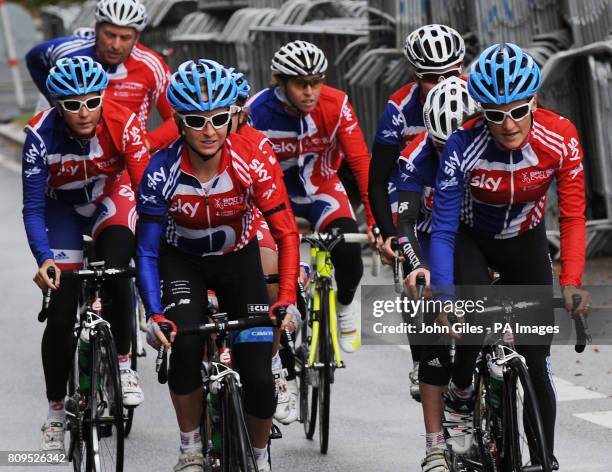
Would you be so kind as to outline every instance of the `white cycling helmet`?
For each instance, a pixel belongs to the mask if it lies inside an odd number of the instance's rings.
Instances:
[[[145,6],[138,0],[98,0],[96,7],[95,14],[96,22],[106,22],[118,26],[135,28],[139,32],[143,31],[146,26],[148,19]]]
[[[80,27],[76,29],[75,29],[73,33],[73,36],[83,39],[91,39],[95,38],[95,30],[94,28],[86,27]]]
[[[444,25],[436,24],[430,24],[419,28],[408,35],[405,42],[404,52],[409,62],[413,65],[417,72],[424,73],[434,73],[443,72],[448,70],[455,66],[459,67],[463,60],[465,53],[465,44],[461,35],[454,29]]]
[[[470,96],[467,89],[467,84],[463,79],[456,77],[449,77],[436,85],[428,94],[423,109],[423,115],[425,126],[430,137],[436,142],[443,145],[452,133],[456,129],[460,126],[466,117],[476,113],[479,109],[478,105]]]
[[[281,47],[275,54],[272,60],[271,69],[273,73],[291,76],[305,76],[323,74],[327,69],[328,63],[322,50],[313,44],[305,41],[296,40]]]

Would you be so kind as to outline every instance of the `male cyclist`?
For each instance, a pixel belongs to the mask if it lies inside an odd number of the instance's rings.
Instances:
[[[372,158],[369,171],[369,195],[372,212],[382,236],[379,247],[384,262],[388,261],[394,257],[391,242],[396,233],[394,221],[397,211],[397,195],[398,157],[400,153],[417,135],[425,130],[423,118],[423,105],[430,90],[442,79],[460,75],[465,51],[464,41],[460,34],[448,26],[436,24],[430,24],[419,28],[408,35],[405,42],[404,54],[414,69],[414,80],[392,94],[380,119],[372,150]],[[418,378],[418,370],[421,346],[411,346],[413,370],[410,375],[411,383],[411,393],[416,399],[419,395]],[[380,191],[388,188],[388,192]]]
[[[45,89],[45,82],[50,69],[58,59],[65,57],[88,56],[102,64],[108,75],[109,85],[106,93],[109,98],[133,111],[136,115],[141,129],[146,132],[151,106],[155,104],[164,122],[156,129],[146,133],[143,139],[149,150],[154,151],[170,143],[176,136],[176,127],[172,118],[172,111],[166,99],[165,93],[169,72],[169,68],[161,57],[138,42],[139,38],[147,23],[146,7],[138,0],[98,0],[95,13],[95,35],[91,37],[74,36],[57,38],[46,41],[32,48],[26,55],[26,63],[34,82],[50,103],[54,105],[54,97]]]
[[[139,216],[137,246],[138,281],[148,317],[148,342],[156,348],[160,343],[170,346],[159,327],[160,322],[172,325],[169,386],[180,430],[180,453],[175,472],[202,472],[204,465],[199,427],[202,413],[202,384],[200,368],[203,355],[203,342],[198,336],[175,337],[182,325],[193,325],[205,320],[207,287],[214,289],[221,309],[235,319],[259,313],[258,308],[269,303],[253,224],[256,208],[264,215],[278,248],[280,283],[278,300],[270,311],[280,306],[290,307],[281,327],[293,329],[298,324],[293,307],[298,273],[299,247],[297,229],[282,180],[269,158],[256,144],[237,133],[231,134],[233,109],[239,90],[230,72],[218,64],[201,60],[184,62],[171,78],[167,92],[181,136],[172,146],[157,153],[151,160],[139,190],[138,203]],[[274,410],[274,382],[271,369],[273,331],[267,327],[241,331],[232,345],[232,362],[239,372],[243,390],[247,423],[259,470],[268,472],[267,446]]]
[[[353,109],[345,93],[324,84],[328,63],[321,49],[313,44],[297,40],[284,45],[274,55],[271,68],[275,85],[256,94],[249,102],[251,124],[268,136],[284,171],[284,179],[295,215],[308,219],[316,231],[329,231],[336,227],[342,232],[357,232],[358,228],[347,194],[337,174],[343,154],[355,175],[369,226],[373,223],[367,196],[368,169],[370,158],[367,147]],[[342,243],[335,248],[332,255],[338,289],[337,296],[338,317],[341,332],[340,343],[344,351],[353,352],[357,346],[356,317],[352,302],[363,273],[360,245]]]
[[[23,218],[30,247],[39,267],[33,280],[42,289],[50,288],[54,290],[47,322],[42,341],[42,356],[49,410],[48,417],[43,427],[43,450],[63,450],[65,414],[64,400],[72,353],[72,335],[78,298],[77,280],[61,281],[61,269],[80,269],[83,255],[82,240],[83,231],[91,231],[95,244],[96,257],[111,267],[123,267],[129,264],[134,248],[135,199],[129,180],[136,188],[149,159],[137,118],[131,111],[102,96],[109,80],[101,65],[86,56],[59,59],[50,72],[47,81],[47,91],[54,99],[55,106],[40,113],[28,123],[23,153]],[[131,370],[128,354],[130,343],[132,293],[128,282],[116,280],[103,284],[113,304],[105,312],[111,324],[119,358],[124,405],[135,406],[142,402],[143,396],[136,373]],[[49,267],[55,267],[56,278],[53,283],[46,274]]]
[[[477,106],[468,93],[466,82],[458,77],[451,77],[441,82],[430,91],[423,107],[423,115],[426,131],[418,134],[402,152],[399,158],[399,175],[397,181],[398,212],[397,223],[397,235],[404,261],[405,285],[409,294],[415,296],[416,276],[421,273],[425,274],[427,285],[429,280],[430,240],[433,201],[435,200],[433,189],[442,151],[449,136],[465,119],[476,112]],[[419,342],[421,354],[419,371],[420,393],[426,431],[426,455],[422,462],[422,472],[448,472],[445,451],[445,443],[441,422],[443,407],[442,394],[445,390],[444,385],[448,383],[448,377],[438,380],[449,370],[449,364],[439,362],[446,357],[441,351],[449,350],[445,343],[439,344],[436,335],[425,345],[426,340],[421,335]],[[433,322],[430,313],[424,313],[425,321],[429,323]]]
[[[537,93],[541,83],[539,67],[531,57],[514,43],[492,45],[481,53],[470,72],[468,82],[469,94],[483,106],[483,116],[469,120],[449,138],[441,157],[436,180],[430,253],[431,283],[443,297],[452,297],[452,284],[475,286],[490,283],[489,267],[498,272],[504,285],[548,286],[552,297],[553,273],[543,219],[547,190],[554,179],[557,185],[561,235],[561,270],[559,280],[566,307],[572,316],[585,313],[590,303],[590,295],[580,287],[584,267],[586,226],[584,178],[581,147],[575,126],[566,118],[537,106]],[[556,401],[550,370],[550,346],[553,336],[543,336],[541,345],[517,345],[518,353],[524,357],[535,389],[547,445],[554,468],[559,468],[553,455]],[[473,405],[472,374],[479,347],[459,344],[447,401],[455,410]],[[542,324],[553,325],[554,314],[552,307],[535,313]],[[572,308],[572,295],[581,295],[582,301],[576,309]]]

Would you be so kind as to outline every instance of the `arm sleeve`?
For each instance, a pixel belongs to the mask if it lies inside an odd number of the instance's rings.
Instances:
[[[56,61],[62,57],[61,51],[58,47],[65,42],[75,38],[65,38],[57,38],[45,41],[32,48],[25,56],[25,61],[28,69],[33,81],[39,90],[45,97],[50,104],[55,102],[48,92],[46,85],[46,81],[49,71]]]
[[[565,135],[565,145],[564,154],[561,165],[556,174],[557,181],[561,246],[560,250],[561,272],[559,277],[561,286],[570,285],[581,286],[586,254],[586,240],[585,193],[583,163],[583,153],[575,126],[568,121],[569,125]]]
[[[167,146],[178,137],[178,131],[173,116],[173,111],[166,97],[166,91],[170,75],[170,71],[167,65],[163,63],[165,73],[162,81],[157,82],[153,97],[157,109],[163,121],[160,126],[148,133],[147,138],[151,147],[151,153]]]
[[[51,251],[46,230],[45,215],[45,195],[48,170],[47,165],[46,148],[43,141],[33,131],[26,131],[26,138],[23,150],[22,175],[23,193],[23,220],[29,245],[39,267],[46,259],[54,259]]]
[[[396,160],[399,153],[399,145],[387,144],[382,144],[375,140],[372,151],[372,159],[370,163],[369,173],[368,192],[371,209],[376,223],[380,229],[384,240],[393,235],[395,231],[390,205],[390,201],[388,191],[388,185],[390,177],[396,165]]]
[[[159,268],[158,270],[159,248],[168,206],[168,202],[164,196],[162,189],[166,182],[164,172],[159,172],[153,159],[147,169],[139,187],[137,209],[139,216],[136,233],[136,251],[137,281],[139,289],[145,307],[147,319],[154,314],[163,314],[163,309],[161,302]],[[148,174],[157,175],[158,179],[147,178]],[[164,178],[158,177],[164,174]]]
[[[421,191],[398,191],[398,228],[397,235],[401,251],[405,258],[404,269],[404,274],[408,274],[419,267],[427,267],[418,239],[416,227],[417,219],[419,214],[421,198]]]
[[[446,292],[451,290],[454,282],[454,257],[455,237],[459,226],[460,212],[464,186],[464,177],[459,158],[460,152],[452,135],[444,149],[437,174],[432,219],[432,229],[430,249],[431,280],[432,286],[436,286],[440,292]]]
[[[267,222],[273,237],[278,247],[278,262],[280,279],[279,296],[279,301],[287,303],[295,304],[296,287],[299,271],[299,242],[298,231],[293,213],[288,203],[287,193],[282,177],[275,169],[270,157],[258,149],[257,157],[251,161],[250,172],[251,170],[253,198],[256,205],[262,212]]]
[[[361,200],[364,205],[368,226],[371,226],[374,222],[368,197],[368,178],[370,162],[370,157],[366,143],[361,129],[358,122],[353,108],[346,97],[341,112],[340,123],[338,130],[338,135],[343,152],[348,164],[356,179],[360,194]]]
[[[150,155],[144,142],[144,132],[140,129],[136,117],[133,113],[123,129],[122,144],[122,149],[133,190],[137,192],[139,185],[150,159]]]

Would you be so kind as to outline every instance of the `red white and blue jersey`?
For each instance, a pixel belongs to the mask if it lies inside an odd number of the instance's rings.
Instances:
[[[105,67],[109,80],[109,84],[105,92],[107,97],[128,108],[136,114],[140,128],[146,131],[152,105],[155,104],[164,122],[160,127],[147,134],[147,138],[153,150],[166,146],[176,138],[177,130],[173,118],[173,113],[165,93],[171,71],[161,56],[137,42],[125,62],[116,66]],[[43,42],[31,49],[26,56],[27,66],[34,82],[50,103],[55,103],[46,87],[46,81],[49,71],[60,58],[82,55],[87,56],[101,63],[96,54],[95,38],[87,39],[72,37],[60,37]]]
[[[583,154],[575,126],[568,120],[550,111],[539,108],[534,113],[532,130],[520,148],[510,151],[501,149],[496,143],[483,118],[473,118],[451,135],[444,149],[436,180],[431,247],[432,285],[451,286],[453,282],[453,260],[454,238],[460,221],[484,236],[503,239],[515,237],[537,226],[544,217],[547,191],[552,181],[556,179],[560,217],[561,249],[561,285],[580,285],[584,267],[585,251],[585,196],[582,158]]]
[[[398,146],[398,150],[403,149],[420,133],[425,131],[423,116],[423,105],[420,98],[421,90],[416,82],[412,82],[399,89],[390,96],[379,122],[375,137],[375,141],[381,144]],[[397,214],[397,181],[400,168],[396,168],[390,176],[387,189],[389,194],[392,214]]]
[[[269,209],[281,206],[286,202],[286,193],[282,180],[274,171],[273,162],[250,141],[234,134],[227,138],[227,145],[223,148],[220,166],[216,176],[208,183],[201,183],[194,174],[183,139],[178,139],[171,147],[158,152],[151,160],[139,190],[137,207],[138,213],[154,216],[164,216],[166,221],[164,240],[169,244],[185,252],[200,256],[218,255],[236,251],[244,247],[255,235],[253,222],[259,214],[258,209],[265,213]]]
[[[38,262],[52,257],[45,230],[45,199],[49,198],[73,205],[78,214],[88,218],[94,213],[100,203],[124,176],[127,167],[133,188],[137,188],[149,160],[149,153],[144,144],[143,135],[135,115],[125,107],[104,98],[101,116],[94,135],[91,139],[77,140],[70,135],[57,109],[51,108],[41,112],[31,120],[25,128],[26,136],[23,151],[22,173],[23,181],[23,207],[24,221],[31,248]]]
[[[157,233],[168,244],[195,256],[209,256],[225,254],[239,250],[247,245],[256,234],[254,223],[258,210],[262,212],[279,247],[279,272],[281,276],[280,299],[294,303],[299,257],[299,245],[295,220],[287,201],[286,191],[281,176],[274,171],[275,159],[263,153],[253,141],[233,133],[225,142],[216,176],[204,184],[195,176],[182,138],[152,157],[138,192],[137,212],[143,220],[164,219],[156,223],[143,223],[138,242],[137,253],[139,262],[138,277],[148,314],[162,313],[159,291],[159,277],[157,265],[159,240]]]
[[[426,233],[431,233],[434,188],[439,162],[438,153],[429,137],[427,132],[423,131],[416,136],[401,153],[398,160],[399,174],[397,181],[397,191],[416,192],[421,193],[422,199],[416,228],[420,231]]]
[[[270,141],[284,173],[284,178],[291,197],[306,197],[317,194],[317,190],[336,178],[343,156],[347,161],[356,179],[362,200],[365,204],[368,221],[373,221],[369,207],[368,196],[368,176],[370,157],[367,146],[353,108],[344,92],[323,84],[319,100],[314,110],[306,114],[301,113],[291,106],[279,87],[264,89],[249,100],[250,122],[256,129],[264,133]]]

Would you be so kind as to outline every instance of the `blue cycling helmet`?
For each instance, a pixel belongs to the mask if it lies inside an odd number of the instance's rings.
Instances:
[[[168,100],[173,109],[177,111],[209,111],[217,108],[226,107],[234,104],[238,96],[238,88],[229,71],[224,67],[214,61],[201,59],[197,61],[188,61],[181,64],[178,69],[172,76],[166,92]],[[206,97],[201,93],[204,86]]]
[[[238,97],[241,99],[246,100],[250,97],[251,87],[245,75],[232,67],[233,68],[229,68],[229,72],[231,73],[233,78],[237,85],[238,89]]]
[[[488,48],[480,55],[470,71],[468,82],[468,89],[471,96],[477,101],[483,104],[503,105],[516,101],[529,98],[536,94],[541,84],[540,69],[535,60],[514,43],[496,44]]]
[[[108,78],[106,73],[101,65],[88,56],[76,56],[59,59],[56,63],[54,67],[50,70],[47,78],[46,85],[49,92],[53,97],[74,96],[83,95],[96,92],[100,92],[106,88],[108,84]]]

